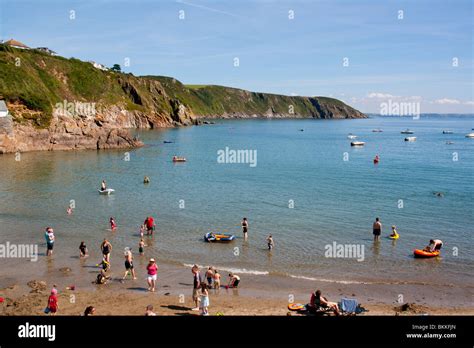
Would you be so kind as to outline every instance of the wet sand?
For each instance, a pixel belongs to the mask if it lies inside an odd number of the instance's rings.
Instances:
[[[309,280],[284,277],[241,274],[241,288],[210,290],[210,315],[221,313],[225,315],[299,315],[295,312],[289,312],[287,306],[290,301],[304,304],[308,302],[312,291],[319,288],[330,301],[338,301],[343,297],[356,298],[367,311],[359,315],[474,315],[473,288],[464,288],[453,286],[441,286],[422,284],[346,284],[317,282]],[[92,284],[99,268],[84,264],[81,270],[63,268],[54,270],[52,280],[38,278],[34,280],[46,282],[44,287],[33,289],[25,283],[16,283],[0,290],[0,296],[5,299],[0,305],[0,315],[44,315],[43,311],[52,285],[56,284],[59,290],[59,315],[80,315],[87,306],[91,305],[97,308],[97,315],[143,315],[147,305],[152,303],[158,315],[196,315],[200,313],[192,310],[192,274],[188,267],[162,263],[158,273],[157,290],[154,294],[147,291],[146,276],[142,261],[136,261],[137,280],[126,279],[123,283],[119,281],[123,274],[122,269],[118,266],[109,271],[112,278],[108,284],[100,286]],[[402,303],[410,303],[410,309],[402,312],[396,310]],[[227,279],[227,274],[221,270],[223,285]],[[65,289],[71,285],[75,285],[75,291]]]

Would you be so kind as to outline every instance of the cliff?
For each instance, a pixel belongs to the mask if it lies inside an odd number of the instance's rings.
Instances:
[[[0,44],[0,97],[6,100],[11,115],[0,122],[0,153],[39,150],[95,149],[135,147],[143,145],[136,139],[131,138],[127,129],[181,126],[199,124],[201,118],[260,117],[329,118],[361,118],[365,115],[336,99],[320,97],[297,97],[251,92],[239,89],[219,86],[187,86],[172,78],[156,76],[137,77],[131,74],[99,70],[89,63],[72,58],[68,59],[35,50],[21,50]]]

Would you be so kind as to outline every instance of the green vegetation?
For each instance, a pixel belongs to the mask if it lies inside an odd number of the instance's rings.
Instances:
[[[8,101],[21,103],[34,112],[19,115],[15,113],[14,118],[16,122],[30,120],[43,129],[49,126],[55,104],[64,100],[70,101],[93,102],[101,106],[117,105],[129,111],[139,111],[147,114],[160,115],[170,121],[177,111],[177,105],[183,104],[197,117],[215,117],[234,114],[241,115],[278,115],[292,117],[365,117],[361,114],[337,99],[318,97],[295,97],[251,92],[239,89],[212,85],[185,85],[173,78],[162,76],[150,76],[136,77],[131,74],[120,73],[120,66],[116,63],[112,71],[104,71],[94,68],[92,64],[72,58],[68,59],[34,50],[21,50],[0,44],[0,96]]]

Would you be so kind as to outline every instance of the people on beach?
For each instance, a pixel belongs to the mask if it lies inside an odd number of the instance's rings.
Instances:
[[[218,289],[220,288],[221,280],[221,276],[218,270],[214,270],[213,281],[214,279],[214,289]]]
[[[81,241],[81,243],[79,247],[80,253],[80,258],[83,258],[88,256],[88,250],[86,245],[84,241]]]
[[[207,316],[209,315],[208,308],[210,304],[209,299],[209,297],[208,286],[204,283],[201,284],[201,288],[200,303],[201,315]]]
[[[155,223],[153,217],[150,216],[145,219],[144,224],[146,228],[147,232],[147,235],[153,235],[153,233],[155,229]]]
[[[268,249],[269,250],[271,251],[273,249],[274,245],[274,241],[272,235],[270,235],[266,238]]]
[[[151,258],[150,258],[149,262],[146,269],[147,269],[148,277],[147,275],[147,280],[149,287],[148,286],[148,291],[154,292],[155,290],[157,275],[158,266],[156,264],[155,259]]]
[[[53,228],[49,227],[47,227],[45,232],[45,236],[47,247],[46,256],[51,256],[53,252],[53,250],[55,239]]]
[[[382,223],[381,223],[379,218],[377,216],[373,224],[373,228],[374,242],[380,241],[379,240],[379,238],[381,234],[382,228]]]
[[[139,252],[140,255],[144,255],[144,248],[146,245],[143,238],[141,238],[139,242],[139,246],[138,244],[139,250],[138,248]]]
[[[110,217],[109,221],[111,230],[114,231],[116,230],[117,226],[117,225],[114,218],[112,217]]]
[[[227,287],[230,288],[237,288],[240,282],[240,278],[239,276],[232,273],[229,273],[229,282]]]
[[[86,307],[86,308],[84,312],[84,316],[92,316],[94,315],[96,310],[95,307],[91,306],[90,306]]]
[[[156,313],[153,311],[154,309],[153,305],[149,304],[150,305],[147,305],[146,309],[145,316],[156,316]]]
[[[205,275],[208,283],[209,289],[212,285],[212,284],[214,273],[213,268],[210,266],[206,272],[206,274]]]
[[[390,236],[392,238],[398,238],[398,236],[399,236],[395,225],[392,225],[392,232]]]
[[[125,280],[126,276],[130,273],[134,280],[138,279],[136,277],[134,268],[133,263],[133,257],[132,253],[130,249],[126,249],[124,254],[125,260],[125,272],[123,277],[122,280]]]
[[[199,294],[199,290],[201,286],[202,281],[200,273],[199,268],[196,264],[192,267],[193,281],[193,289],[192,298],[195,304],[195,307],[191,310],[199,310],[199,300],[200,302]]]
[[[443,244],[443,243],[441,240],[437,239],[431,239],[429,243],[431,243],[422,250],[432,252],[436,251],[439,251],[441,248]]]
[[[248,225],[249,227],[248,221],[246,217],[244,217],[241,223],[242,229],[244,235],[244,239],[247,240],[248,236]]]
[[[104,256],[102,260],[99,264],[97,264],[98,267],[102,267],[102,269],[107,273],[110,268],[110,262],[108,262],[105,258]]]
[[[320,290],[316,290],[312,295],[310,300],[310,304],[308,306],[310,310],[310,312],[314,312],[315,313],[320,307],[324,308],[328,308],[332,310],[335,314],[335,315],[339,315],[339,308],[337,303],[328,301],[327,297],[322,296]]]
[[[56,288],[54,286],[53,289],[52,288],[51,293],[48,299],[48,303],[46,308],[44,312],[50,315],[56,315],[57,311],[59,308],[58,300],[57,295],[58,292]]]
[[[106,239],[104,239],[100,247],[105,261],[110,262],[110,254],[112,250],[112,246],[110,242]]]
[[[110,278],[110,277],[106,275],[106,271],[103,269],[102,269],[97,276],[96,279],[95,283],[99,285],[105,285]]]

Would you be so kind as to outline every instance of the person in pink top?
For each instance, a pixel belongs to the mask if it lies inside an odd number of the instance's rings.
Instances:
[[[158,267],[155,262],[156,261],[152,258],[151,258],[147,266],[147,271],[148,275],[147,280],[149,287],[148,286],[148,291],[150,291],[154,292],[157,278],[157,273]]]

